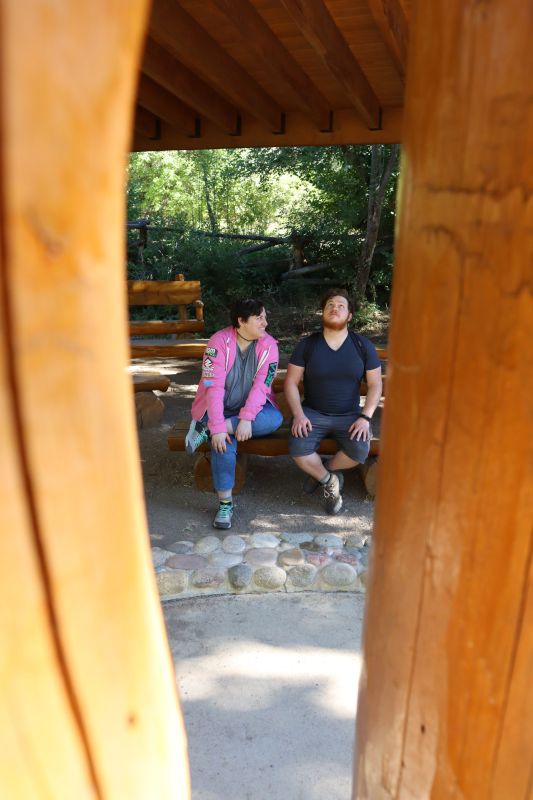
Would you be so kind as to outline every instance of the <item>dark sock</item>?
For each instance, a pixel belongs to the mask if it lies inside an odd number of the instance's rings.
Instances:
[[[328,483],[332,476],[332,474],[328,471],[326,476],[323,478],[319,480],[319,482],[321,485],[325,485]]]

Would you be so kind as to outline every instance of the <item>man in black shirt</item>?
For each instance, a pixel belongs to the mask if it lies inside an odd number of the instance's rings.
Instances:
[[[309,476],[303,487],[310,493],[320,484],[323,488],[325,506],[328,513],[337,514],[342,507],[341,491],[344,481],[342,470],[350,469],[365,461],[368,455],[371,435],[370,423],[373,414],[379,403],[382,390],[381,365],[374,346],[368,339],[347,329],[353,314],[353,304],[347,292],[341,289],[332,289],[325,294],[321,301],[323,329],[321,333],[306,337],[299,342],[291,357],[284,386],[286,398],[293,415],[288,451],[299,467]],[[339,445],[339,450],[325,467],[317,452],[321,440],[332,435]],[[364,408],[359,405],[359,385],[364,376],[368,387]],[[298,385],[303,376],[304,383],[304,400],[300,400]]]

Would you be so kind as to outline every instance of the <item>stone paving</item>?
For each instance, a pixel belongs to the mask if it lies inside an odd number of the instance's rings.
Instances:
[[[153,546],[152,555],[160,597],[164,600],[203,595],[278,592],[324,591],[365,592],[370,539],[367,534],[355,534],[344,536],[333,534],[279,533],[255,533],[248,535],[225,534],[204,536],[195,543],[188,541],[177,541],[165,549]]]

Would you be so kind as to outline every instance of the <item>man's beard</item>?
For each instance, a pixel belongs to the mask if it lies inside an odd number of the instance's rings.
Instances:
[[[323,319],[323,327],[330,330],[339,331],[345,329],[347,326],[347,320],[341,321],[332,321]]]

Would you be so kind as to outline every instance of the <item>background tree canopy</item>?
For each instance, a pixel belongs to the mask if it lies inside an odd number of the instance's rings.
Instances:
[[[208,333],[227,322],[226,307],[236,295],[256,295],[264,298],[269,307],[316,308],[316,300],[327,284],[346,286],[359,301],[359,323],[387,308],[391,289],[395,201],[399,145],[345,146],[136,153],[130,156],[127,192],[128,220],[149,220],[147,245],[141,246],[137,229],[130,232],[128,247],[128,278],[169,279],[180,273],[202,282]]]

